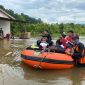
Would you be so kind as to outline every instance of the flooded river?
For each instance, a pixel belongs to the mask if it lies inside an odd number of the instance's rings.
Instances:
[[[22,62],[16,61],[20,56],[20,52],[32,43],[37,41],[35,39],[31,39],[23,40],[15,39],[17,40],[9,40],[11,41],[4,40],[0,40],[0,85],[85,85],[85,68],[80,68],[76,67],[72,69],[58,70],[44,70],[34,69],[29,67],[25,64]],[[82,38],[81,40],[85,45],[85,38]]]

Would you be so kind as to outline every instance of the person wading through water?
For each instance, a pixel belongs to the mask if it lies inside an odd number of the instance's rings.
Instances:
[[[79,61],[78,63],[78,59],[83,57],[85,52],[84,49],[84,44],[80,42],[79,43],[79,39],[75,39],[77,38],[73,39],[73,43],[74,45],[72,49],[72,51],[68,52],[66,52],[66,54],[71,55],[74,60],[75,64],[78,65]]]

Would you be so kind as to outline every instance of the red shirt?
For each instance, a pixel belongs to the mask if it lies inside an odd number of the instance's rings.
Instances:
[[[62,43],[64,47],[65,49],[66,47],[67,39],[66,38],[62,38]]]
[[[72,42],[72,37],[71,36],[67,36],[67,38],[66,38],[68,42],[72,43],[73,41]]]

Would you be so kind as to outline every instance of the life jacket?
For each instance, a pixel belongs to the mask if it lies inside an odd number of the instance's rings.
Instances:
[[[67,53],[68,53],[72,50],[69,48],[68,48],[64,51]]]
[[[85,56],[83,57],[78,59],[78,63],[81,64],[85,64]]]
[[[70,54],[68,53],[73,53],[73,48],[67,48],[65,51],[65,53]],[[69,55],[72,56],[72,54]]]
[[[80,47],[76,46],[75,51],[78,52],[79,52],[79,48]],[[83,49],[82,53],[82,57],[85,53],[85,49]]]
[[[82,65],[85,64],[85,47],[82,52],[82,57],[78,59],[78,63]],[[78,53],[79,50],[78,45],[75,49]]]
[[[35,44],[33,43],[31,46],[31,48],[40,48]]]

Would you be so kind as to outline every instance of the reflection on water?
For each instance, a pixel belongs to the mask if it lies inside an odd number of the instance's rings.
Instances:
[[[18,62],[17,63],[16,58],[20,57],[20,52],[23,50],[32,43],[36,42],[37,41],[33,39],[29,39],[27,40],[12,40],[8,41],[6,40],[0,41],[0,85],[27,85],[85,85],[85,68],[80,68],[76,67],[72,69],[58,70],[44,70],[34,69],[28,66],[22,62]],[[83,43],[85,40],[84,38],[80,40],[82,40]]]

